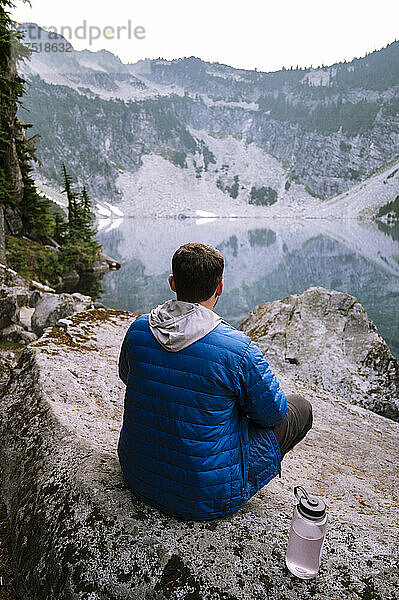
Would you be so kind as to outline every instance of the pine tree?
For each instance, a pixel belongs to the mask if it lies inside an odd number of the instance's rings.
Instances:
[[[91,204],[85,185],[80,193],[76,193],[72,188],[72,180],[63,162],[62,167],[62,173],[64,181],[64,192],[66,192],[68,201],[68,221],[66,225],[66,241],[63,251],[67,262],[72,265],[78,270],[83,270],[89,267],[93,262],[99,258],[99,252],[102,245],[95,240],[96,232],[93,226],[94,217],[91,210]]]
[[[55,221],[53,216],[50,211],[51,201],[39,194],[37,190],[31,175],[32,171],[31,161],[36,159],[33,138],[27,139],[24,133],[24,129],[31,126],[22,126],[22,131],[20,136],[16,143],[17,152],[22,176],[23,186],[23,194],[18,206],[21,216],[23,224],[23,233],[35,239],[44,241],[54,234]]]
[[[80,205],[81,211],[81,228],[85,239],[93,239],[96,234],[96,232],[93,227],[93,223],[94,217],[91,208],[91,203],[85,186],[84,186],[81,193],[81,201]]]
[[[68,206],[68,230],[69,238],[73,239],[77,236],[78,230],[78,211],[76,194],[72,189],[72,180],[71,176],[67,173],[66,168],[64,163],[62,163],[62,172],[64,183],[64,187],[63,192],[66,192],[67,196]]]
[[[58,244],[62,244],[65,242],[68,228],[68,226],[65,219],[61,213],[57,211],[54,217],[55,222],[54,233],[54,237]]]

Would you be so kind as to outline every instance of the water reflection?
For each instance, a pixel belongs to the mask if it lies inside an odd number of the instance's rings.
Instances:
[[[172,255],[178,246],[189,241],[201,241],[220,248],[226,260],[225,283],[224,292],[218,304],[217,312],[236,326],[252,308],[261,303],[303,291],[310,286],[319,285],[353,294],[364,306],[395,354],[399,357],[399,244],[392,231],[386,232],[373,223],[312,220],[215,219],[199,226],[194,219],[143,219],[131,218],[123,220],[117,228],[105,230],[98,235],[104,246],[104,250],[122,263],[122,269],[105,276],[102,282],[103,292],[100,299],[105,305],[141,313],[173,296],[167,283]]]
[[[393,224],[388,224],[384,222],[378,220],[377,223],[378,229],[380,230],[389,236],[395,241],[399,242],[399,222],[391,223]]]

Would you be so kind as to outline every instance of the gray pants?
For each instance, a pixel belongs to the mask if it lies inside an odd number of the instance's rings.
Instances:
[[[282,457],[298,443],[302,440],[311,428],[313,419],[312,414],[312,407],[309,401],[298,395],[287,395],[287,414],[283,421],[278,425],[273,428],[275,434],[279,445]]]

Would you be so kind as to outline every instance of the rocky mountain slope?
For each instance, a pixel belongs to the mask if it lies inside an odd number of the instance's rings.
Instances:
[[[173,519],[138,501],[126,486],[117,461],[116,448],[123,410],[123,385],[117,377],[117,355],[122,338],[134,315],[117,311],[93,310],[74,315],[46,332],[42,338],[26,349],[1,400],[0,423],[4,494],[12,528],[13,556],[18,592],[27,600],[88,600],[135,598],[161,599],[258,600],[359,599],[393,600],[399,582],[397,569],[398,503],[397,491],[398,423],[352,404],[320,386],[293,381],[287,371],[277,371],[284,390],[303,394],[313,404],[314,426],[305,439],[282,462],[282,479],[273,480],[232,517],[202,523]],[[299,484],[327,500],[329,524],[319,577],[311,582],[298,580],[287,571],[284,560],[293,505],[292,487]],[[365,348],[374,340],[374,331],[360,337],[352,330],[354,338]],[[348,365],[356,367],[355,344],[349,348]],[[335,293],[325,315],[327,320],[335,316]],[[342,350],[339,340],[331,335],[331,352]],[[359,310],[347,305],[348,326]],[[385,374],[385,362],[374,365],[375,373]],[[318,358],[318,348],[313,345],[314,363]],[[359,375],[367,384],[367,372]]]
[[[20,116],[34,124],[34,132],[41,135],[38,152],[41,162],[37,172],[47,183],[60,184],[60,164],[63,159],[81,184],[86,182],[92,196],[104,201],[121,202],[127,214],[148,214],[154,199],[157,214],[193,214],[193,208],[223,214],[250,211],[255,214],[299,209],[314,215],[321,199],[345,192],[397,157],[399,152],[399,41],[362,58],[317,69],[292,69],[269,73],[236,69],[216,63],[208,63],[193,57],[171,61],[159,59],[124,64],[108,51],[65,51],[66,39],[25,24],[27,43],[41,44],[32,61],[19,67],[31,86],[23,104],[30,113],[21,110]],[[159,202],[160,189],[166,193]]]

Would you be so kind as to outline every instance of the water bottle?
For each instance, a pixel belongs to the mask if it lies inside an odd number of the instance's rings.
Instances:
[[[327,516],[325,503],[320,499],[314,496],[309,496],[305,489],[299,485],[294,488],[294,494],[298,501],[298,503],[294,508],[286,556],[286,564],[291,573],[300,578],[305,579],[309,579],[315,577],[319,570],[324,539],[327,527]]]

